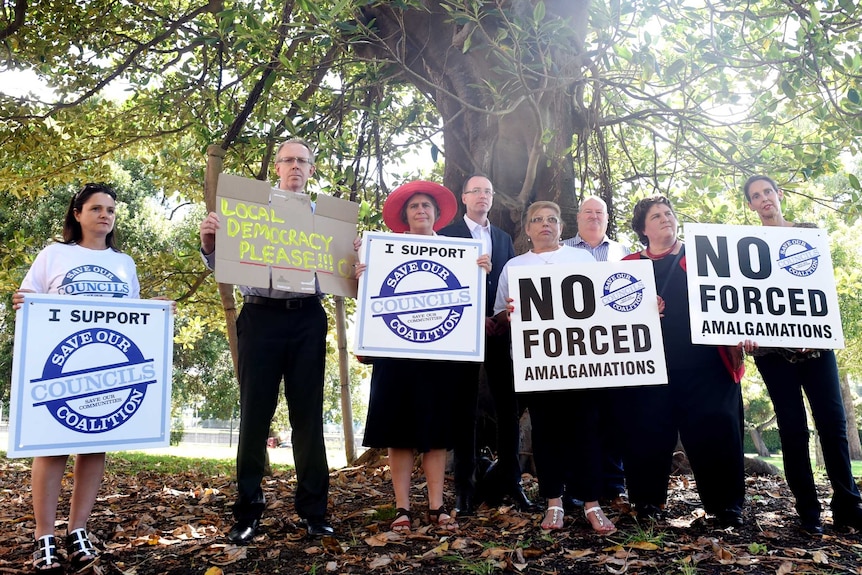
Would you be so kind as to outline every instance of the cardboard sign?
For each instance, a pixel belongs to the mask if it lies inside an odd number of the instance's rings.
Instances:
[[[837,349],[845,346],[827,233],[820,229],[788,227],[685,224],[687,274],[693,344],[734,345],[746,339],[754,340],[762,347]]]
[[[319,194],[314,207],[307,195],[272,188],[265,182],[222,173],[219,178],[216,211],[220,219],[220,227],[216,234],[215,278],[218,282],[312,294],[316,292],[315,278],[322,292],[351,297],[356,297],[357,283],[354,277],[355,252],[353,248],[359,204]]]
[[[511,317],[512,347],[516,392],[525,392],[667,384],[668,380],[652,262],[626,261],[565,264],[546,266],[508,266],[510,295],[514,300],[514,312]]]
[[[74,297],[27,293],[22,307],[17,311],[11,394],[8,457],[23,457],[89,453],[169,446],[170,426],[173,335],[173,320],[170,301],[123,299],[80,296]]]
[[[362,259],[368,266],[359,283],[358,315],[355,354],[361,356],[469,361],[484,361],[485,301],[486,273],[476,262],[483,248],[479,240],[433,236],[371,232],[363,235]]]

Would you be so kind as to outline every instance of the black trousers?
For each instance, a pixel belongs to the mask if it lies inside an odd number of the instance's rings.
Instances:
[[[792,363],[776,352],[754,358],[772,400],[778,424],[787,481],[796,499],[796,507],[801,519],[808,521],[819,520],[821,508],[817,495],[810,461],[808,423],[803,397],[803,390],[808,398],[816,428],[819,435],[828,477],[833,487],[832,508],[839,510],[859,505],[860,493],[852,474],[847,435],[845,411],[840,391],[839,376],[834,351],[822,350],[819,357]]]
[[[599,424],[598,400],[604,390],[590,389],[570,390],[535,392],[526,394],[532,425],[533,452],[539,484],[540,495],[548,499],[562,496],[564,491],[583,501],[594,501],[600,499],[603,474],[602,469],[601,428]]]
[[[722,364],[717,362],[701,368],[669,370],[669,385],[634,387],[619,390],[618,397],[624,401],[626,430],[626,447],[624,453],[624,467],[630,502],[637,504],[663,505],[666,501],[669,475],[673,452],[679,435],[690,462],[700,496],[706,512],[714,514],[727,510],[741,511],[744,500],[744,462],[742,442],[742,399],[740,386],[734,382]]]
[[[329,480],[328,467],[323,436],[323,386],[326,346],[327,318],[318,298],[307,298],[300,309],[291,310],[246,303],[237,321],[240,398],[240,421],[237,463],[238,498],[234,506],[234,517],[239,520],[261,517],[265,505],[261,485],[266,459],[266,443],[277,404],[280,383],[283,378],[292,434],[292,441],[297,479],[295,510],[302,517],[322,517],[326,515]]]
[[[519,486],[521,472],[518,460],[519,450],[519,420],[520,414],[517,397],[514,391],[512,364],[510,352],[510,336],[506,335],[486,335],[484,368],[496,415],[497,433],[497,468],[503,483],[500,487],[505,494]],[[453,411],[457,431],[454,452],[453,468],[456,490],[460,493],[472,493],[475,486],[473,474],[475,466],[476,448],[476,411],[480,368],[479,364],[463,363],[459,376],[461,383]]]

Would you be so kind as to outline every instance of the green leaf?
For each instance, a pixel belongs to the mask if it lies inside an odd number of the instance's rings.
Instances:
[[[540,23],[544,20],[546,13],[545,5],[543,1],[538,1],[535,6],[533,13],[533,19],[536,24]]]
[[[780,85],[780,87],[785,96],[790,99],[795,99],[796,95],[796,91],[792,84],[787,80],[783,80]]]
[[[848,175],[848,179],[851,186],[853,188],[856,190],[862,190],[862,185],[859,180],[854,174],[850,173]]]
[[[860,104],[860,95],[858,91],[854,88],[850,88],[847,93],[847,98],[854,104]]]
[[[669,78],[676,75],[681,72],[685,69],[686,64],[685,60],[681,59],[677,59],[668,66],[665,71],[665,76]]]

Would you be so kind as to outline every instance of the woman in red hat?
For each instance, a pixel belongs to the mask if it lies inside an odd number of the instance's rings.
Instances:
[[[454,427],[449,420],[450,403],[459,382],[452,362],[414,359],[374,358],[369,407],[363,446],[388,449],[390,470],[396,501],[396,515],[391,525],[393,531],[409,531],[411,527],[410,485],[413,466],[414,450],[422,453],[422,465],[428,489],[428,520],[432,525],[448,530],[458,529],[458,525],[443,505],[443,489],[447,450],[454,446]],[[457,202],[453,193],[442,185],[425,181],[413,181],[397,188],[388,196],[383,208],[384,223],[394,232],[421,235],[436,235],[436,231],[448,224],[457,213]],[[476,263],[490,272],[490,258],[487,254],[479,257]],[[364,272],[365,264],[357,265],[357,278]]]

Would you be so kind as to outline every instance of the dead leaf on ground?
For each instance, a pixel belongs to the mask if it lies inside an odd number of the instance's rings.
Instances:
[[[376,569],[388,565],[392,562],[392,558],[388,555],[380,555],[372,559],[368,564],[369,569]]]

